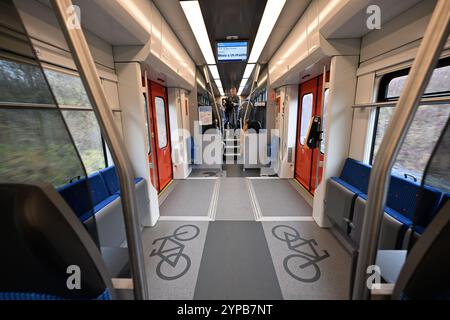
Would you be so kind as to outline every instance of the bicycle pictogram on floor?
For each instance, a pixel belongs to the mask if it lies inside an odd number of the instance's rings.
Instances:
[[[275,238],[279,240],[287,243],[289,250],[296,252],[284,258],[283,265],[287,273],[293,278],[303,282],[311,283],[319,280],[321,273],[318,263],[326,258],[330,257],[329,253],[324,249],[320,254],[316,248],[318,245],[315,239],[306,239],[302,238],[297,230],[292,227],[284,225],[278,225],[273,228],[272,232]]]
[[[201,230],[195,225],[184,225],[177,228],[172,235],[159,238],[154,240],[152,244],[154,245],[160,243],[159,248],[152,250],[150,257],[157,256],[161,258],[161,259],[156,268],[156,272],[159,278],[166,280],[174,280],[183,276],[189,269],[191,265],[191,259],[183,252],[185,248],[184,242],[192,240],[198,236]]]

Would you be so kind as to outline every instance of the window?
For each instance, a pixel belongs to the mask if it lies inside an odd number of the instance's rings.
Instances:
[[[89,110],[62,110],[63,115],[70,130],[71,134],[79,152],[88,174],[101,170],[106,166],[102,139],[100,129],[94,112]]]
[[[166,111],[164,99],[160,97],[155,97],[155,105],[157,122],[158,140],[158,145],[160,149],[166,147],[168,142],[167,139],[166,115]]]
[[[321,144],[320,148],[320,152],[323,153],[325,153],[325,136],[327,113],[329,97],[329,89],[327,88],[324,93],[324,100],[322,116],[322,131],[323,131]]]
[[[435,69],[427,87],[425,91],[425,96],[448,95],[450,92],[450,66],[442,66]],[[384,98],[386,100],[394,100],[399,98],[407,79],[408,75],[400,75],[408,72],[408,70],[397,73],[393,73],[392,76],[390,77],[388,75],[386,95]],[[395,78],[391,78],[393,76]]]
[[[424,171],[433,149],[443,130],[450,115],[450,104],[437,104],[435,105],[420,105],[410,128],[405,139],[393,168],[393,172],[400,175],[409,175],[415,177],[420,183]],[[446,96],[450,95],[450,65],[444,65],[442,61],[434,72],[425,92],[425,96],[430,97]],[[387,75],[382,79],[380,89],[380,101],[386,101],[398,99],[405,84],[408,70]],[[371,162],[375,158],[385,132],[395,111],[395,108],[387,107],[377,109],[377,112],[373,148]]]
[[[83,84],[81,80],[78,76],[73,75],[48,69],[44,69],[47,78],[58,103],[59,107],[69,106],[73,106],[91,109],[91,105]]]
[[[44,104],[54,104],[54,102],[41,70],[38,66],[26,63],[21,63],[9,60],[2,60],[0,62],[0,102],[19,103]]]
[[[303,96],[302,101],[301,121],[300,140],[300,144],[303,145],[305,144],[308,132],[313,110],[313,95],[314,94],[310,93]]]
[[[95,115],[93,111],[83,84],[79,77],[65,72],[60,72],[48,69],[44,69],[45,73],[68,127],[88,174],[98,171],[106,166],[105,153],[106,147],[101,136],[100,128]]]

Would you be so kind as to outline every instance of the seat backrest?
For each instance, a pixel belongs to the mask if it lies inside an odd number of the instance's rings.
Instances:
[[[446,204],[450,197],[450,193],[444,193],[440,203],[439,206],[438,210],[436,211],[438,211]]]
[[[371,167],[359,161],[355,160],[351,158],[348,158],[345,163],[341,174],[340,178],[346,182],[360,190],[367,195],[368,190],[369,178],[370,180]]]
[[[438,207],[442,194],[442,193],[437,190],[427,187],[421,188],[419,184],[394,175],[391,178],[386,205],[411,220],[413,220],[415,216],[421,218],[419,225],[425,227],[433,217]],[[419,197],[421,197],[420,206],[417,206]]]
[[[102,176],[99,172],[96,172],[89,176],[88,175],[88,180],[91,192],[93,204],[94,206],[98,204],[110,196],[110,194],[104,180]]]
[[[120,189],[120,188],[118,179],[115,166],[111,166],[109,167],[101,170],[100,173],[102,176],[107,188],[109,193],[111,195],[121,190]]]
[[[108,297],[108,292],[114,294],[109,274],[103,261],[100,252],[82,224],[58,192],[50,184],[0,184],[0,206],[2,210],[2,222],[0,226],[0,233],[2,237],[0,244],[0,250],[5,258],[0,265],[0,272],[2,276],[0,283],[0,299],[93,299]],[[76,273],[69,268],[77,268],[81,271],[80,282],[80,289],[69,288],[67,283],[71,283],[69,276]]]
[[[61,195],[74,212],[79,218],[86,213],[93,212],[93,205],[91,197],[88,190],[90,190],[87,179],[83,177],[83,179],[71,183],[59,188],[58,190]]]

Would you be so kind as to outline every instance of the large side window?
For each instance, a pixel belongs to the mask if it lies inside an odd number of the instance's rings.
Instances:
[[[77,76],[66,73],[56,71],[49,69],[44,69],[46,75],[59,106],[62,108],[65,107],[72,107],[74,106],[88,109],[92,109],[90,103],[84,87],[80,78]]]
[[[82,159],[88,174],[105,168],[105,157],[100,129],[97,120],[93,111],[87,110],[62,110],[63,115]]]
[[[74,177],[86,175],[66,128],[60,112],[56,105],[41,69],[38,65],[28,60],[9,60],[0,56],[0,180],[8,182],[48,182],[56,186],[67,184]]]
[[[419,107],[393,168],[394,173],[415,179],[420,182],[426,166],[435,145],[450,115],[450,104],[436,104],[430,105],[422,104]],[[434,72],[424,95],[426,97],[443,97],[450,96],[450,68],[449,61],[442,61]],[[402,92],[404,86],[407,79],[409,69],[391,74],[385,75],[381,81],[379,101],[396,101]],[[371,163],[375,158],[385,132],[389,124],[395,109],[391,107],[377,108],[377,111],[373,149],[372,147]]]
[[[310,93],[303,96],[302,101],[301,121],[300,136],[300,144],[303,145],[305,144],[308,132],[311,119],[313,110],[313,95],[314,94]]]
[[[106,156],[106,146],[102,138],[100,128],[94,113],[81,80],[78,76],[63,72],[56,71],[51,69],[44,69],[50,85],[63,115],[88,174],[95,172],[103,168],[107,165]]]
[[[160,97],[155,97],[156,118],[157,122],[158,140],[158,145],[160,149],[163,148],[167,146],[167,137],[166,116],[166,111],[164,99]]]

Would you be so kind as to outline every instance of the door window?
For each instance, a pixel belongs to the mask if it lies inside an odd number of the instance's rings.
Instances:
[[[156,117],[157,122],[158,140],[158,145],[160,149],[166,147],[168,142],[167,139],[166,115],[166,111],[164,99],[160,97],[156,97],[155,100]]]
[[[311,117],[312,119],[313,99],[313,95],[314,94],[310,93],[303,96],[302,101],[301,125],[300,134],[300,145],[304,145],[306,140],[309,128]]]

